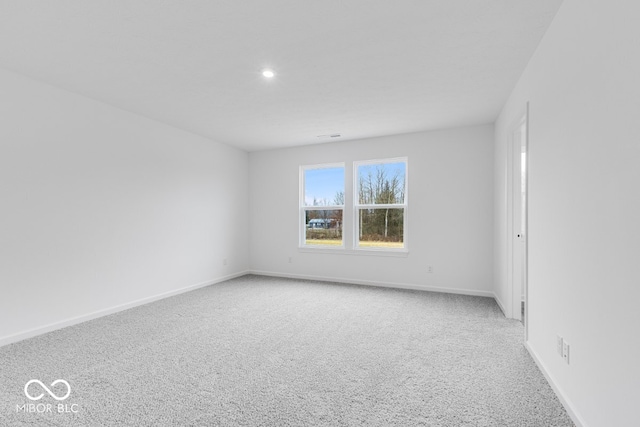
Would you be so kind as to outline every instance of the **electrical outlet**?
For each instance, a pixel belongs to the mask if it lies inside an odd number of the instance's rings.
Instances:
[[[559,356],[563,357],[563,338],[559,335],[557,335],[556,340],[557,352]]]
[[[228,263],[227,258],[223,258],[223,265],[225,265],[225,267]]]
[[[427,265],[427,272],[429,273],[433,273],[433,268],[430,264],[428,267]]]
[[[292,263],[292,257],[289,257],[288,259],[288,263]]]
[[[566,364],[570,364],[570,345],[568,342],[564,341],[563,342],[563,359],[564,359]]]

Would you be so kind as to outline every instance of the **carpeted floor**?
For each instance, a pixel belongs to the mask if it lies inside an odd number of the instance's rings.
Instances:
[[[505,319],[494,301],[489,298],[250,276],[242,277],[0,348],[0,425],[69,426],[308,426],[360,425],[365,426],[572,426],[570,419],[523,346],[521,322]],[[59,378],[67,381],[72,391],[67,399],[58,402],[40,384],[31,384],[27,390],[31,396],[45,395],[35,402],[25,397],[24,386],[30,379],[38,379],[60,398],[68,391],[64,384],[50,385]],[[27,412],[31,402],[37,412]]]

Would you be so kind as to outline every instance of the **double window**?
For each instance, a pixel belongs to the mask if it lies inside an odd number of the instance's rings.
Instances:
[[[353,162],[353,169],[345,175],[345,164],[337,164],[302,166],[300,170],[300,241],[301,247],[388,251],[406,251],[407,199],[407,158]],[[345,177],[352,181],[353,191],[345,193]]]

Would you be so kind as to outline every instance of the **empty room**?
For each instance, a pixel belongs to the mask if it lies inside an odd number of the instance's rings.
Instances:
[[[623,427],[640,425],[640,242],[640,131],[640,2],[628,0],[411,0],[83,1],[0,1],[0,426],[534,426]]]

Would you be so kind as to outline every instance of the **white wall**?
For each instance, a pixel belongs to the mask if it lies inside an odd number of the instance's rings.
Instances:
[[[247,270],[248,263],[248,154],[241,151],[5,71],[0,71],[0,320],[0,345],[162,294],[175,292],[186,287],[211,282]],[[223,257],[228,258],[228,266],[223,266]]]
[[[640,3],[634,0],[605,2],[592,0],[566,0],[504,108],[496,124],[496,261],[504,255],[504,180],[505,148],[510,125],[526,102],[530,101],[529,179],[529,283],[530,333],[528,346],[582,425],[589,426],[630,426],[638,423],[637,407],[640,402],[640,309],[640,143],[638,127],[640,112],[640,27],[637,20],[640,15]],[[567,366],[555,352],[555,334],[561,334],[571,345],[571,363]],[[503,293],[506,288],[503,263],[496,263],[497,292]]]
[[[360,283],[392,284],[406,287],[492,295],[493,183],[493,130],[491,125],[384,137],[362,140],[250,153],[251,235],[251,269],[258,272],[289,276],[322,278]],[[409,170],[409,257],[390,257],[299,252],[298,247],[299,165],[346,162],[347,193],[352,185],[350,179],[353,160],[408,156]],[[426,265],[433,265],[434,273],[428,275]]]

